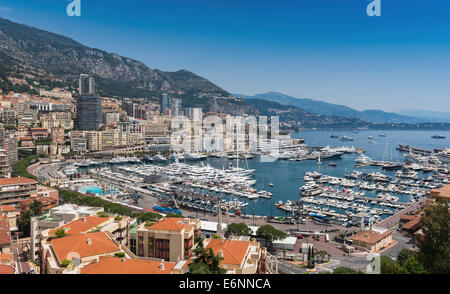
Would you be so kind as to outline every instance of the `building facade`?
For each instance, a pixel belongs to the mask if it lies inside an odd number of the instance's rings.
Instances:
[[[185,260],[191,257],[194,244],[194,237],[201,234],[201,222],[198,220],[186,218],[164,218],[149,226],[142,224],[136,229],[136,234],[131,236],[130,244],[135,250],[137,256],[163,259],[166,261],[176,262],[181,260]]]
[[[32,194],[36,194],[37,190],[37,181],[28,178],[22,177],[14,177],[12,178],[4,178],[0,179],[0,204],[5,205],[11,205],[15,206],[20,204],[21,201],[25,200],[30,199]]]

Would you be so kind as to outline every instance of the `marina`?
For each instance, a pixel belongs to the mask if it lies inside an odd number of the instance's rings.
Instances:
[[[260,156],[273,154],[269,151],[249,153],[192,155],[177,154],[167,157],[158,154],[152,157],[147,156],[141,159],[118,157],[103,162],[87,161],[83,164],[68,166],[66,170],[91,174],[97,178],[128,187],[133,186],[156,195],[165,205],[214,214],[218,213],[218,206],[224,211],[239,215],[253,214],[265,216],[281,216],[294,217],[300,214],[346,225],[361,221],[365,223],[377,223],[424,197],[429,190],[440,187],[447,182],[448,166],[436,159],[433,152],[425,152],[419,147],[404,149],[405,145],[400,144],[394,150],[395,142],[389,132],[378,135],[372,132],[371,136],[362,131],[351,135],[357,140],[333,147],[317,141],[305,140],[311,144],[281,149],[275,162],[261,162]],[[367,141],[368,137],[384,138],[386,144],[372,144]],[[136,198],[128,197],[128,204],[136,205]],[[302,137],[306,134],[316,134],[321,132],[303,132]],[[330,164],[325,165],[317,164],[328,160]],[[439,153],[446,148],[437,148]],[[416,160],[412,163],[411,156]]]

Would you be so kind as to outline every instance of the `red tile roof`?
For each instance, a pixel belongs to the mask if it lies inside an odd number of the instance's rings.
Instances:
[[[0,254],[0,263],[2,263],[14,261],[14,256],[13,254],[9,254],[3,253],[4,254]]]
[[[412,230],[411,229],[415,231],[418,229],[421,219],[421,217],[420,216],[416,216],[410,220],[402,226],[402,229],[408,230]]]
[[[108,256],[101,256],[98,262],[94,261],[87,265],[81,269],[81,274],[170,274],[172,270],[176,264],[175,262],[163,262],[151,260],[137,259],[124,259],[116,257]],[[160,264],[164,264],[164,269],[160,269]]]
[[[148,227],[149,229],[154,230],[176,231],[180,231],[186,228],[192,228],[191,226],[183,222],[184,218],[164,218]]]
[[[50,241],[59,263],[66,259],[72,259],[77,257],[81,258],[105,254],[112,253],[120,251],[120,247],[103,232],[93,232],[95,233],[78,234],[78,235],[62,237],[57,239],[53,239]]]
[[[0,274],[14,274],[15,270],[15,268],[11,266],[7,265],[1,265],[0,263]]]
[[[11,178],[1,178],[0,181],[0,185],[9,185],[20,184],[33,183],[37,183],[37,181],[35,180],[24,177],[13,177]]]
[[[228,264],[232,264],[239,265],[243,262],[251,243],[248,241],[231,240],[217,239],[211,239],[209,243],[207,244],[205,248],[212,248],[215,255],[219,254],[221,250],[224,259],[220,263]]]
[[[17,210],[14,206],[6,205],[0,205],[0,213],[3,212],[17,211],[18,209]]]
[[[371,230],[363,230],[365,231],[361,231],[350,237],[350,239],[354,241],[358,241],[370,244],[374,244],[380,241],[387,236],[393,232],[392,230],[387,230],[381,234],[375,231]]]
[[[60,229],[63,228],[65,229],[67,235],[74,235],[87,232],[94,229],[98,226],[108,221],[112,218],[107,218],[95,216],[87,216],[75,220],[57,228],[53,229],[49,231],[49,234],[53,234]]]

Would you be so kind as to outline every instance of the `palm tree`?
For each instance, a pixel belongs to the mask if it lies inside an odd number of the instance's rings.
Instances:
[[[284,248],[282,249],[283,253],[283,259],[286,259],[286,250],[287,252],[286,248]]]
[[[34,216],[39,215],[42,213],[42,207],[43,209],[42,203],[36,200],[35,200],[29,205],[30,216]]]

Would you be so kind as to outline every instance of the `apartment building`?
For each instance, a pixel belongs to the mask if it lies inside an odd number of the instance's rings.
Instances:
[[[35,180],[24,177],[15,177],[11,178],[0,178],[0,204],[5,205],[18,205],[22,201],[31,198],[31,195],[36,193],[37,189],[37,181]]]
[[[82,217],[91,216],[95,216],[99,213],[103,212],[105,210],[101,207],[94,207],[80,206],[73,204],[65,204],[52,208],[40,216],[34,217],[31,220],[31,228],[30,232],[31,240],[31,260],[36,260],[39,248],[41,232],[43,231],[60,227],[67,223],[73,221]]]
[[[20,138],[20,146],[23,147],[30,147],[34,146],[34,142],[33,138],[29,137],[23,137],[25,138]]]
[[[11,176],[11,170],[8,159],[7,151],[4,149],[0,149],[0,178],[7,178]]]
[[[8,107],[0,106],[0,121],[5,124],[15,124],[16,122],[16,111],[13,109]]]
[[[112,255],[118,252],[125,251],[128,256],[135,256],[127,249],[129,237],[130,218],[126,217],[110,217],[86,216],[77,219],[58,227],[40,232],[40,264],[44,265],[41,270],[51,273],[61,273],[65,270],[61,264],[65,259],[81,259],[75,262],[78,265],[85,264],[102,255]],[[57,231],[63,229],[67,235],[63,237],[55,239]],[[70,248],[70,252],[65,249],[68,245]],[[66,241],[56,241],[65,239],[70,241]]]
[[[72,131],[71,134],[71,146],[72,152],[78,153],[82,153],[86,152],[87,148],[87,141],[85,135],[85,133],[81,131]]]
[[[98,131],[87,131],[86,134],[86,136],[87,150],[92,151],[99,151],[103,150],[102,132]]]
[[[103,124],[109,125],[111,124],[118,123],[120,120],[120,116],[118,112],[104,112],[103,115]]]
[[[2,216],[7,217],[7,218],[9,222],[10,231],[17,231],[17,222],[19,218],[20,214],[20,210],[17,208],[13,206],[9,205],[0,205],[0,216]]]
[[[227,270],[227,274],[257,274],[266,273],[266,257],[267,255],[266,248],[261,247],[260,243],[251,239],[247,236],[243,237],[234,237],[230,239],[204,239],[204,245],[206,249],[211,248],[215,254],[217,254],[223,258],[220,262],[220,267]]]
[[[40,273],[45,274],[53,274],[76,273],[76,270],[81,268],[102,256],[113,256],[117,253],[122,252],[121,247],[111,236],[111,235],[104,232],[90,232],[92,233],[76,234],[54,239],[46,239],[41,242],[40,269]],[[72,262],[72,265],[67,265],[67,261]]]
[[[47,138],[49,136],[47,128],[32,128],[30,129],[31,135],[31,137],[35,140],[44,139],[42,138]]]
[[[9,223],[8,218],[5,216],[0,216],[0,254],[10,253],[11,241],[11,235]]]
[[[40,119],[41,125],[44,128],[50,129],[55,128],[62,128],[66,130],[71,129],[73,129],[74,125],[73,117],[72,113],[68,111],[64,112],[58,112],[60,111],[56,112],[52,112],[48,114],[42,114]]]
[[[61,229],[65,231],[66,235],[73,235],[85,233],[93,231],[106,231],[112,234],[117,242],[121,245],[128,246],[130,235],[130,223],[131,221],[129,217],[104,217],[96,216],[90,215],[92,216],[84,216],[58,227],[41,232],[41,235],[45,238],[49,238],[54,237],[57,231]]]
[[[52,142],[57,143],[64,143],[64,139],[65,133],[63,128],[51,128],[51,138]]]
[[[102,142],[103,150],[107,150],[112,149],[116,147],[127,146],[127,133],[122,132],[116,129],[110,129],[102,132]]]
[[[31,110],[17,111],[17,122],[19,126],[24,126],[28,127],[33,126],[38,124],[38,111],[33,109],[29,109]]]
[[[192,250],[194,246],[194,237],[201,234],[201,223],[199,220],[187,218],[164,218],[151,225],[142,224],[136,229],[136,233],[131,236],[130,245],[134,249],[137,256],[164,259],[165,261],[176,262],[181,260],[190,258],[192,255]]]

